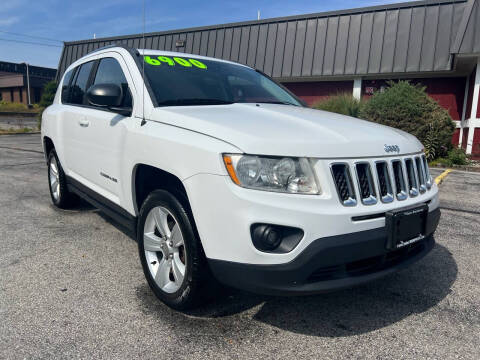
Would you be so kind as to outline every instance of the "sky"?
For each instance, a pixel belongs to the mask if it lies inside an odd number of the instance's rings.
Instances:
[[[0,5],[0,61],[23,62],[38,66],[57,67],[62,48],[62,41],[69,41],[93,38],[94,34],[97,38],[138,33],[142,33],[142,0],[81,0],[77,1],[67,0],[1,0]],[[378,5],[402,1],[376,0],[276,0],[272,1],[252,0],[227,1],[215,0],[177,0],[171,1],[145,0],[145,24],[146,32],[151,32],[251,20],[256,20],[259,9],[262,19],[276,17]],[[41,43],[48,46],[26,43],[25,42]],[[16,34],[30,35],[30,37],[22,36]]]

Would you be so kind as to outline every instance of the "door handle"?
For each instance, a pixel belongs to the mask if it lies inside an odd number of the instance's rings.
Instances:
[[[85,119],[82,119],[78,121],[78,124],[82,127],[88,127],[89,125],[89,121]]]

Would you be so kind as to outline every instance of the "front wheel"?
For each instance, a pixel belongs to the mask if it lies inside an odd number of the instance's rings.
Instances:
[[[198,236],[185,208],[175,197],[168,192],[161,190],[156,190],[147,197],[140,211],[137,235],[139,254],[144,273],[150,287],[158,298],[173,309],[183,310],[194,307],[206,298],[208,283],[213,280],[209,277],[209,271]]]
[[[55,206],[59,208],[65,209],[70,207],[74,203],[75,199],[75,195],[69,192],[67,186],[66,178],[63,170],[55,150],[53,148],[48,155],[48,180],[50,193],[52,201]]]

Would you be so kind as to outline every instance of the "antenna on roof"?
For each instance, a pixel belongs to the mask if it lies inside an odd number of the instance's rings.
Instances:
[[[145,115],[145,93],[145,80],[144,82],[145,76],[145,65],[144,56],[145,56],[142,52],[142,77],[143,81],[142,92],[142,117],[141,126],[145,125],[146,124]],[[145,49],[145,0],[142,0],[142,47],[144,51]]]

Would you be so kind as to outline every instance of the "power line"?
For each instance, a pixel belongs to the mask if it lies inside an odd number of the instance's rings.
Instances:
[[[61,48],[64,46],[59,45],[42,43],[38,42],[34,42],[17,40],[8,39],[0,38],[0,41],[13,42],[17,43],[30,44],[44,46],[53,47],[57,47]]]
[[[63,41],[55,39],[44,37],[36,36],[25,34],[13,32],[11,32],[0,30],[0,33],[2,33],[19,36],[27,37],[50,41],[59,42],[63,43]]]

